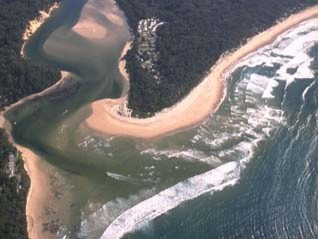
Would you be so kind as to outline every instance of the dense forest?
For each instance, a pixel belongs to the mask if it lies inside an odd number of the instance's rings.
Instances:
[[[264,1],[254,0],[151,0],[116,0],[117,4],[125,13],[132,32],[135,36],[132,49],[126,54],[127,66],[131,81],[128,103],[128,107],[132,109],[134,114],[144,117],[174,104],[185,96],[202,80],[204,76],[224,52],[237,48],[249,38],[274,25],[279,20],[306,7],[317,5],[317,0],[268,0]],[[141,66],[143,62],[138,56],[141,42],[138,26],[141,19],[157,19],[164,23],[157,28],[156,33],[157,37],[155,47],[160,56],[153,67],[158,72],[155,74]],[[159,71],[160,79],[155,78]]]
[[[20,51],[23,44],[22,37],[29,21],[39,16],[39,10],[48,9],[50,5],[55,2],[59,2],[61,0],[0,0],[0,84],[0,111],[9,105],[28,95],[41,91],[54,83],[60,79],[60,73],[55,69],[37,65],[20,56]],[[26,223],[25,210],[27,193],[29,188],[29,179],[23,167],[23,162],[20,155],[8,140],[8,135],[0,128],[0,238],[11,239],[19,239],[28,238]]]
[[[55,2],[60,2],[55,0],[0,0],[0,54],[0,109],[15,102],[24,97],[34,93],[39,92],[56,82],[60,78],[60,74],[58,70],[43,66],[37,65],[21,57],[20,53],[23,43],[22,37],[28,22],[39,16],[39,10],[47,9]]]
[[[27,232],[25,212],[26,200],[30,182],[28,177],[24,169],[23,160],[22,162],[21,156],[8,140],[8,137],[3,129],[0,129],[0,216],[0,238],[13,239],[17,239],[28,238]]]

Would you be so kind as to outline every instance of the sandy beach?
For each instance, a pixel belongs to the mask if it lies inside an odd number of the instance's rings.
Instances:
[[[226,95],[226,77],[240,60],[244,58],[261,47],[270,43],[279,35],[285,31],[301,22],[318,16],[318,7],[313,7],[290,17],[264,32],[251,39],[247,44],[221,58],[215,65],[200,84],[192,90],[188,96],[174,106],[161,112],[150,118],[144,119],[139,119],[121,115],[117,112],[119,107],[124,108],[125,103],[129,86],[129,77],[125,69],[125,61],[119,59],[119,70],[125,83],[122,97],[118,99],[104,99],[91,103],[92,113],[85,122],[88,127],[94,131],[107,135],[124,136],[149,139],[177,132],[194,126],[206,119],[209,115],[217,110]],[[49,189],[49,183],[46,175],[41,169],[41,161],[39,157],[30,150],[19,145],[14,145],[22,152],[26,169],[31,179],[31,185],[28,196],[26,211],[27,216],[29,237],[33,239],[39,238],[43,238],[41,221],[43,205],[47,202],[47,197],[46,189]],[[61,80],[54,85],[45,90],[40,93],[29,96],[8,107],[4,113],[18,106],[23,104],[29,100],[48,95],[59,88],[63,88],[63,85],[69,73],[63,71]],[[76,26],[82,32],[78,32],[85,37],[90,36],[91,39],[100,39],[107,36],[107,29],[96,27],[94,31],[94,37],[88,25],[93,23],[88,21]],[[106,13],[113,23],[122,24],[116,14],[110,13]],[[128,41],[123,50],[120,59],[125,55],[130,46]],[[0,127],[5,127],[5,120],[0,114]],[[32,31],[27,34],[28,37],[33,33],[33,27]]]
[[[56,3],[54,3],[49,9],[41,11],[39,11],[39,16],[33,20],[30,21],[27,26],[23,34],[22,39],[24,42],[20,51],[20,55],[23,57],[24,57],[24,53],[25,43],[37,30],[54,12],[56,10],[60,7],[60,4]]]
[[[42,169],[40,162],[40,158],[34,153],[30,150],[20,145],[15,144],[18,150],[22,153],[22,157],[24,162],[24,166],[31,180],[30,188],[28,193],[26,209],[27,227],[29,238],[34,239],[43,238],[43,228],[42,224],[44,215],[43,214],[44,210],[42,209],[46,208],[48,200],[50,196],[50,185],[48,177]],[[55,238],[55,235],[47,233],[46,236],[47,239]]]
[[[15,143],[11,136],[10,137],[11,141],[18,150],[22,153],[22,157],[24,162],[24,166],[30,178],[31,183],[27,198],[26,209],[27,228],[30,239],[38,239],[43,238],[43,227],[42,225],[44,216],[43,214],[43,210],[47,205],[50,193],[49,191],[50,187],[49,180],[43,169],[41,167],[41,161],[39,157],[29,149]],[[45,96],[50,94],[60,88],[63,88],[64,83],[69,74],[68,72],[61,72],[62,77],[59,81],[50,87],[41,92],[28,96],[13,104],[6,108],[5,111],[0,114],[0,128],[5,128],[10,135],[11,129],[10,123],[6,121],[4,115],[11,110],[24,104],[29,101],[37,99]],[[47,233],[46,238],[48,239],[55,238],[55,236]]]
[[[115,136],[124,136],[148,139],[153,138],[180,131],[197,125],[218,109],[223,100],[226,95],[226,77],[234,67],[241,60],[258,49],[272,42],[282,33],[294,26],[306,20],[313,18],[318,17],[318,7],[312,7],[289,17],[267,30],[250,39],[247,44],[241,47],[234,52],[225,54],[211,69],[210,72],[202,82],[190,92],[190,94],[174,106],[159,113],[156,116],[144,119],[140,119],[128,117],[119,114],[117,109],[125,104],[126,95],[114,100],[110,99],[104,99],[91,103],[92,113],[86,121],[86,125],[91,129],[103,134]],[[124,63],[120,61],[119,69],[124,79],[128,80],[125,70]]]
[[[123,81],[123,88],[122,97],[126,97],[128,93],[129,87],[129,76],[125,68],[125,60],[123,58],[127,52],[130,48],[132,43],[130,40],[129,42],[127,42],[123,48],[123,49],[120,56],[118,64],[120,74],[121,74]]]
[[[29,175],[31,183],[27,198],[26,207],[27,230],[30,238],[32,239],[43,238],[43,229],[42,224],[43,215],[43,210],[48,201],[50,185],[48,178],[44,171],[42,170],[39,157],[29,149],[15,143],[10,134],[10,123],[6,121],[5,117],[6,113],[13,109],[22,105],[27,102],[50,94],[55,91],[64,87],[65,80],[69,76],[69,72],[61,71],[61,79],[53,85],[41,92],[28,96],[5,108],[3,112],[0,115],[0,128],[6,129],[9,134],[12,143],[22,154],[25,169]],[[29,22],[22,38],[26,42],[32,35],[53,13],[60,5],[58,4],[54,4],[46,11],[39,11],[39,17]],[[55,238],[55,235],[46,234],[46,239]],[[21,56],[23,57],[24,44],[21,49]]]
[[[1,113],[0,116],[0,128],[3,128],[4,127],[5,119],[2,115]]]
[[[0,114],[0,128],[5,128],[10,136],[10,140],[18,150],[22,153],[22,157],[24,162],[24,167],[27,173],[30,178],[31,183],[28,194],[26,205],[26,210],[27,228],[28,234],[30,239],[39,239],[43,238],[43,227],[42,225],[44,217],[43,213],[43,209],[47,207],[47,203],[50,195],[50,184],[49,179],[45,172],[41,166],[41,161],[38,155],[37,155],[29,149],[15,143],[10,134],[11,130],[10,122],[7,122],[4,116],[7,112],[13,109],[22,105],[27,102],[50,94],[54,91],[61,87],[63,88],[63,83],[69,74],[68,72],[61,72],[62,76],[60,80],[55,84],[43,91],[39,93],[28,96],[13,104],[6,108],[5,111]],[[54,239],[55,235],[47,233],[46,236],[47,239]]]
[[[42,239],[44,235],[43,232],[43,226],[42,224],[45,220],[44,210],[48,205],[50,197],[50,184],[49,179],[42,165],[41,158],[29,149],[15,143],[11,136],[10,137],[11,141],[18,150],[22,153],[25,168],[30,178],[31,183],[27,199],[26,209],[27,227],[29,238],[34,239]],[[104,40],[108,35],[108,29],[97,22],[93,19],[85,16],[91,11],[96,11],[100,12],[98,1],[92,1],[92,4],[85,8],[81,18],[72,30],[86,38],[93,40]],[[41,92],[28,96],[5,108],[3,112],[0,115],[0,127],[6,129],[10,136],[11,128],[10,123],[6,121],[5,116],[9,111],[14,110],[28,102],[40,99],[40,98],[48,96],[57,91],[65,89],[68,84],[68,80],[70,73],[65,71],[61,71],[61,79],[53,85]],[[39,17],[29,22],[25,31],[22,37],[24,41],[27,41],[32,35],[59,6],[58,4],[54,4],[47,12],[43,11],[39,11]],[[109,8],[110,4],[107,2],[102,6],[106,15],[111,18],[111,24],[116,24],[119,26],[124,24],[119,16],[117,16],[118,8]],[[46,233],[44,237],[50,239],[56,238],[55,234]],[[24,44],[21,50],[21,56],[23,57]]]

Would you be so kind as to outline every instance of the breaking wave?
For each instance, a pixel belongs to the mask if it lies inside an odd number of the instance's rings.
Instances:
[[[246,58],[236,66],[229,79],[230,83],[227,97],[218,113],[204,122],[201,126],[196,129],[196,133],[191,138],[191,148],[185,148],[184,145],[174,146],[173,148],[154,146],[141,151],[141,154],[149,155],[158,160],[177,158],[183,160],[204,162],[216,168],[202,174],[194,176],[159,193],[127,210],[113,221],[102,235],[101,239],[112,239],[121,238],[126,234],[142,228],[154,219],[187,201],[191,200],[209,192],[211,193],[221,190],[225,187],[239,182],[241,172],[255,155],[260,145],[270,141],[270,137],[275,134],[276,130],[287,124],[286,111],[294,107],[293,103],[305,96],[314,80],[315,74],[313,67],[313,61],[310,51],[318,42],[318,19],[313,19],[302,23],[281,35],[271,44],[260,49]],[[224,165],[219,166],[223,161]],[[299,92],[295,90],[301,88]]]

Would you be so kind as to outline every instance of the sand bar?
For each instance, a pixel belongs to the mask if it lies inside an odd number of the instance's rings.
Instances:
[[[75,32],[85,38],[94,39],[102,39],[106,37],[107,37],[108,32],[106,28],[103,26],[99,24],[92,18],[86,18],[79,23],[81,24],[77,24],[71,29]]]
[[[91,103],[92,113],[86,120],[86,125],[91,129],[103,134],[115,136],[124,136],[148,139],[153,138],[180,131],[197,125],[218,109],[224,98],[226,93],[226,84],[225,79],[238,62],[261,47],[269,44],[275,40],[280,34],[286,31],[290,28],[306,20],[313,18],[318,17],[318,7],[315,6],[293,15],[284,20],[267,30],[250,39],[247,44],[241,47],[232,53],[229,53],[224,56],[211,68],[210,72],[202,82],[190,92],[188,96],[171,108],[163,111],[152,117],[144,119],[139,119],[120,115],[117,110],[119,106],[123,107],[127,96],[125,95],[118,99],[104,99]],[[124,66],[121,62],[120,69],[123,78],[127,78],[127,73],[124,72]]]
[[[107,1],[93,0],[89,0],[86,4],[81,13],[79,21],[72,28],[72,30],[86,39],[93,40],[104,40],[110,33],[109,28],[117,27],[121,27],[125,25],[124,19],[117,7],[113,2]],[[101,16],[102,14],[105,18],[104,22],[100,20],[100,17],[96,19],[96,16]]]

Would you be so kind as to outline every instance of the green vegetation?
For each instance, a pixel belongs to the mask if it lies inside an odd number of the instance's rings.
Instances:
[[[20,53],[23,43],[22,37],[28,22],[39,16],[39,10],[46,9],[55,2],[61,1],[59,0],[0,0],[0,54],[0,109],[15,102],[24,97],[34,93],[39,92],[53,84],[60,78],[60,73],[55,69],[37,65],[21,57]]]
[[[25,212],[26,201],[29,185],[30,184],[29,179],[24,169],[23,162],[20,155],[8,140],[8,137],[3,129],[0,129],[0,216],[0,238],[17,239],[28,238],[27,232]]]
[[[41,91],[54,83],[60,79],[60,73],[55,69],[37,65],[30,62],[26,59],[21,58],[20,51],[23,44],[22,37],[28,22],[39,16],[39,10],[47,9],[51,4],[61,0],[0,0],[0,80],[0,110],[26,96]],[[29,188],[29,179],[23,167],[23,162],[20,155],[8,140],[8,135],[0,128],[0,238],[11,239],[19,239],[28,238],[26,223],[25,210],[27,193]]]
[[[188,94],[203,78],[205,74],[224,52],[237,48],[249,38],[274,25],[276,21],[307,7],[317,5],[317,0],[269,0],[263,1],[253,0],[128,0],[115,0],[127,16],[129,24],[135,37],[133,47],[126,55],[127,67],[131,80],[131,87],[129,93],[128,105],[133,111],[135,115],[146,116],[167,107],[171,106]],[[155,74],[143,67],[138,54],[138,48],[143,36],[137,31],[140,20],[154,18],[165,23],[157,28],[156,50],[159,54],[159,58],[153,67],[160,76],[160,82],[155,78]]]

